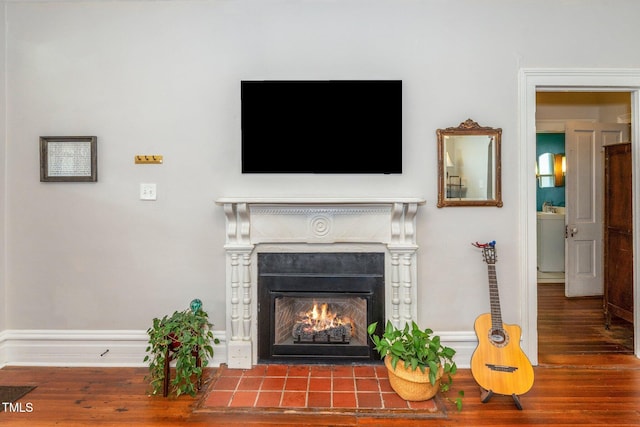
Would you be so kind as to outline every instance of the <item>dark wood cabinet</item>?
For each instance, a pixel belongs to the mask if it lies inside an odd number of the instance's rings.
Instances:
[[[631,144],[627,143],[605,146],[604,222],[604,309],[606,326],[610,326],[611,316],[616,316],[629,322],[633,322],[633,252],[632,229],[632,177]]]

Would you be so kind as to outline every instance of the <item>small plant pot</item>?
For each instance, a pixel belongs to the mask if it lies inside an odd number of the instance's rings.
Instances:
[[[170,333],[169,332],[168,337],[170,339],[169,348],[172,351],[176,351],[181,347],[181,343],[176,334],[174,333]]]
[[[424,373],[418,368],[414,371],[410,368],[406,368],[403,361],[399,360],[394,371],[391,362],[391,356],[385,356],[384,363],[387,368],[389,381],[391,386],[398,395],[402,398],[409,401],[424,401],[433,398],[438,392],[443,371],[442,367],[439,368],[434,386],[429,382],[429,369],[427,368]]]

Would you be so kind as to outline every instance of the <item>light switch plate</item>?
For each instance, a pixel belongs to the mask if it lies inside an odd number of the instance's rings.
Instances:
[[[141,183],[140,186],[140,200],[153,201],[157,199],[156,187],[156,183]]]

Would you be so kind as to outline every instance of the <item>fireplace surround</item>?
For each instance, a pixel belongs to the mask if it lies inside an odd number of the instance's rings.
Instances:
[[[382,328],[384,317],[384,253],[376,252],[305,253],[295,252],[280,253],[258,253],[258,362],[263,363],[331,363],[364,362],[378,359],[367,334],[367,325],[377,320]]]
[[[258,308],[258,255],[265,253],[382,253],[384,258],[383,281],[384,316],[399,327],[416,318],[417,276],[416,255],[417,247],[415,230],[418,207],[426,202],[420,198],[268,198],[230,197],[216,200],[224,209],[226,221],[226,271],[225,276],[227,365],[231,368],[250,368],[259,361]]]

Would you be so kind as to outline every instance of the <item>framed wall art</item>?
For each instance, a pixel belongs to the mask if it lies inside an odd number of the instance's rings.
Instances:
[[[97,136],[45,136],[40,138],[40,182],[97,182]]]

